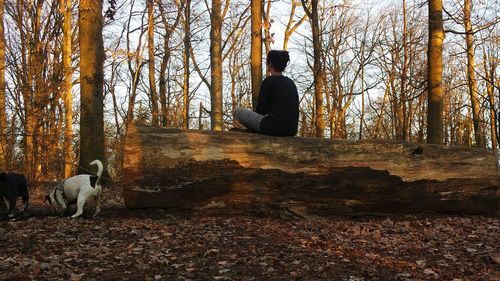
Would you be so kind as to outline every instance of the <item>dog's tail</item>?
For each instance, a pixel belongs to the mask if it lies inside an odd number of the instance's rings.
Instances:
[[[88,164],[91,165],[97,165],[98,167],[97,177],[98,177],[96,182],[99,182],[100,181],[103,170],[103,165],[101,161],[99,160],[95,160]]]

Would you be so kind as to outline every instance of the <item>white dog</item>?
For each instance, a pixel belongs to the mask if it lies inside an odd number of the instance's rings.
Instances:
[[[61,214],[64,214],[69,205],[76,203],[77,205],[77,211],[71,218],[75,218],[82,215],[85,202],[89,197],[94,196],[97,198],[96,210],[94,216],[98,215],[100,213],[102,192],[100,181],[103,170],[103,166],[102,162],[98,160],[94,160],[89,165],[97,165],[98,169],[97,176],[84,174],[71,177],[65,180],[50,192],[45,198],[55,211],[59,209]]]

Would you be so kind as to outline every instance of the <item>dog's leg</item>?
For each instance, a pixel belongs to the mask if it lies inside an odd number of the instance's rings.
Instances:
[[[27,181],[25,177],[23,177],[24,179],[24,185],[22,191],[23,189],[22,196],[22,200],[24,205],[23,212],[27,210],[28,209],[29,201],[29,197],[28,186]]]
[[[13,218],[14,216],[14,212],[16,204],[17,197],[15,196],[12,197],[8,199],[8,205],[7,203],[8,209],[8,216],[9,218]]]
[[[68,206],[66,201],[62,194],[63,193],[56,192],[55,193],[54,197],[56,201],[60,206],[59,214],[62,218],[63,217],[66,215]]]
[[[95,217],[99,214],[101,210],[101,206],[102,192],[98,192],[96,196],[96,210],[93,216],[94,217]]]
[[[80,192],[77,199],[77,212],[71,217],[74,218],[78,217],[83,214],[83,210],[85,202],[88,196],[89,195],[82,193],[84,192]]]
[[[21,212],[25,212],[28,208],[29,202],[28,200],[24,200],[23,198],[23,205],[24,203],[23,208]]]
[[[22,199],[24,205],[22,211],[23,212],[27,210],[28,209],[29,201],[29,196],[23,196]]]
[[[67,214],[67,210],[68,206],[67,206],[65,201],[63,201],[65,200],[61,201],[61,208],[59,212],[60,216],[63,217]]]
[[[6,197],[2,197],[4,201],[5,206],[8,214],[9,214],[10,206],[9,202]]]

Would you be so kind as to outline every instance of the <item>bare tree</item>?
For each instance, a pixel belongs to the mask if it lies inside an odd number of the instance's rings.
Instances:
[[[471,20],[471,0],[464,0],[463,12],[464,14],[464,23],[466,35],[467,67],[467,74],[468,88],[471,102],[473,118],[474,131],[475,141],[477,146],[484,146],[483,137],[481,126],[482,120],[480,110],[480,104],[478,98],[477,82],[475,75],[475,68],[474,39]]]
[[[73,144],[72,146],[73,138],[73,108],[72,81],[73,70],[72,61],[72,0],[61,0],[60,5],[61,12],[63,15],[63,42],[62,51],[64,75],[64,114],[65,118],[64,137],[64,177],[67,178],[71,176],[73,172]]]
[[[183,62],[184,66],[183,79],[183,102],[184,106],[183,111],[183,129],[189,129],[189,113],[190,97],[189,93],[190,81],[190,50],[191,42],[190,44],[191,36],[191,0],[185,0],[184,7],[184,41]]]
[[[134,119],[134,110],[136,102],[137,94],[137,89],[140,81],[142,68],[146,63],[143,58],[145,47],[142,40],[147,29],[144,28],[144,22],[145,10],[143,14],[142,12],[141,21],[139,27],[137,28],[139,32],[139,36],[137,40],[137,45],[134,51],[131,45],[132,44],[131,35],[135,30],[131,29],[132,22],[132,18],[134,14],[133,11],[135,0],[130,3],[130,8],[129,19],[127,22],[126,40],[127,48],[127,63],[129,72],[131,79],[131,85],[129,91],[129,96],[127,112],[125,120],[126,128]]]
[[[154,4],[154,0],[147,0],[148,20],[148,54],[149,86],[152,114],[152,126],[159,126],[158,97],[156,86],[155,69],[155,49],[154,38],[155,28]]]
[[[401,126],[401,132],[400,139],[404,140],[408,140],[409,118],[407,111],[407,101],[408,97],[407,92],[407,77],[408,53],[407,30],[407,11],[406,0],[403,0],[402,4],[403,22],[403,56],[401,73],[400,100],[400,105],[398,110],[399,114],[399,118]]]
[[[90,167],[89,164],[92,160],[98,159],[105,163],[105,148],[103,111],[104,107],[103,100],[103,74],[104,52],[102,32],[103,23],[102,10],[103,4],[102,0],[81,0],[79,8],[79,24],[80,68],[80,96],[81,100],[80,119],[80,156],[79,173],[88,173]]]
[[[260,87],[262,80],[262,13],[262,0],[251,0],[251,50],[250,54],[251,60],[251,74],[252,96],[252,105],[255,111],[257,104]]]
[[[487,47],[483,47],[483,68],[485,76],[486,90],[489,106],[491,143],[493,151],[497,150],[499,140],[498,135],[498,120],[496,112],[497,108],[497,104],[495,100],[494,91],[495,93],[494,82],[494,78],[496,74],[497,62],[495,62],[495,57],[488,55],[485,49]]]
[[[0,170],[7,170],[7,164],[6,153],[4,153],[8,150],[7,143],[7,137],[6,135],[7,131],[6,98],[5,68],[5,42],[4,19],[4,11],[5,5],[3,0],[0,3]]]
[[[270,45],[273,43],[274,38],[274,34],[271,34],[271,27],[274,21],[275,20],[271,19],[271,14],[272,0],[265,1],[265,10],[263,10],[264,1],[263,0],[259,0],[261,6],[260,11],[261,9],[262,19],[262,26],[264,33],[264,41],[265,53],[267,54],[271,49]],[[268,70],[266,68],[266,74]]]
[[[428,6],[429,16],[428,24],[429,28],[428,51],[428,98],[427,133],[427,142],[439,144],[443,143],[443,123],[442,119],[443,113],[443,100],[442,77],[442,70],[443,66],[442,53],[444,36],[442,14],[442,0],[429,0]]]
[[[222,0],[213,0],[212,3],[210,36],[210,51],[211,73],[211,85],[210,89],[211,99],[211,129],[215,131],[223,131],[223,126],[222,93],[222,84],[223,80],[222,73],[222,23],[223,19],[222,14]]]
[[[324,126],[323,103],[323,69],[321,59],[321,49],[319,24],[318,15],[318,0],[311,0],[311,9],[309,10],[306,0],[301,0],[304,9],[310,20],[312,29],[313,51],[313,57],[314,61],[313,65],[314,83],[315,121],[315,135],[320,138],[324,137],[324,132],[325,126]]]
[[[162,121],[162,125],[165,126],[170,125],[169,120],[169,99],[168,97],[171,90],[168,84],[167,73],[171,59],[172,52],[171,41],[173,34],[179,23],[182,16],[183,9],[181,4],[182,2],[176,1],[177,11],[174,18],[173,23],[170,23],[168,19],[167,12],[161,0],[158,3],[162,22],[164,31],[163,40],[163,55],[160,66],[159,83],[160,100]]]
[[[295,0],[291,0],[291,10],[289,15],[289,19],[284,32],[283,49],[284,50],[288,50],[288,43],[292,34],[296,31],[299,26],[307,19],[307,14],[304,14],[299,20],[294,22],[294,20],[296,13],[296,9],[300,4],[301,3]]]

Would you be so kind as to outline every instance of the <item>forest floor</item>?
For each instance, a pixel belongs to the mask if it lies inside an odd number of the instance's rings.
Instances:
[[[157,209],[141,210],[127,210],[123,204],[120,185],[106,188],[104,192],[104,207],[100,216],[92,218],[95,203],[87,204],[82,218],[74,219],[55,216],[49,207],[42,203],[46,188],[37,187],[31,198],[31,208],[27,213],[14,220],[8,220],[4,213],[0,214],[0,280],[352,280],[500,280],[500,219],[495,217],[426,215],[387,217],[336,217],[313,221],[291,216],[259,215],[235,216],[215,216],[198,213],[182,214]]]

